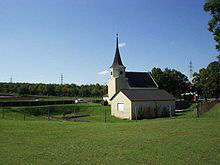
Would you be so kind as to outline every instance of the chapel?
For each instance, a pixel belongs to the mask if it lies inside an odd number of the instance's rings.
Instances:
[[[117,34],[116,43],[116,47],[114,59],[112,64],[110,68],[110,77],[108,81],[108,94],[104,96],[111,106],[111,115],[119,118],[132,120],[133,119],[149,118],[166,116],[170,116],[175,114],[175,98],[170,94],[164,90],[159,88],[157,84],[154,79],[149,72],[127,72],[125,67],[122,62],[119,49],[118,38]]]

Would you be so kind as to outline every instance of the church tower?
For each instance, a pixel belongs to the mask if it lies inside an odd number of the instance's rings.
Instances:
[[[118,33],[117,35],[116,44],[116,48],[115,55],[113,63],[110,68],[110,79],[108,81],[108,98],[111,99],[113,95],[122,89],[127,89],[128,85],[127,84],[127,79],[125,75],[125,68],[126,68],[123,64],[120,55],[118,43]]]

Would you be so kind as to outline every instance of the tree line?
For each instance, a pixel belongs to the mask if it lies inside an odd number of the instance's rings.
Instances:
[[[41,84],[25,83],[2,83],[4,82],[0,83],[0,93],[8,94],[29,95],[39,95],[58,96],[64,96],[77,97],[75,96],[82,97],[100,97],[107,93],[107,87],[106,85],[94,84],[87,85],[67,84],[47,84],[39,83]]]
[[[209,64],[207,68],[200,69],[198,73],[194,72],[193,76],[192,85],[189,81],[186,75],[174,69],[165,68],[164,70],[154,67],[151,71],[152,76],[157,83],[160,89],[163,89],[172,94],[177,98],[181,98],[181,94],[188,92],[196,92],[200,96],[204,96],[205,98],[210,97],[218,97],[220,92],[220,64],[217,60]],[[69,84],[45,84],[39,83],[41,84],[23,83],[8,83],[0,82],[0,93],[8,94],[29,95],[38,95],[59,96],[82,97],[101,97],[107,93],[107,86],[98,84],[83,85]]]
[[[0,83],[0,93],[8,94],[29,95],[38,95],[59,96],[81,97],[101,97],[107,93],[107,87],[106,85],[94,84],[87,85],[65,84],[45,84],[39,83],[41,84],[25,83],[2,83],[4,82]],[[159,68],[153,68],[151,72],[151,73],[153,77],[157,83],[160,89],[164,89],[168,92],[173,94],[176,97],[180,97],[180,95],[188,90],[189,82],[186,76],[180,72],[176,70],[167,68],[163,71]]]

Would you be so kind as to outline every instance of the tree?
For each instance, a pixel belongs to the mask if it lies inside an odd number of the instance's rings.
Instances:
[[[220,91],[220,63],[216,61],[214,61],[209,64],[207,68],[203,68],[199,70],[199,73],[194,73],[194,77],[193,82],[197,90],[197,92],[198,94],[203,96],[206,98],[209,96],[218,98]]]
[[[25,95],[29,94],[34,95],[43,95],[60,96],[64,94],[65,96],[84,97],[100,97],[107,93],[107,86],[105,85],[95,84],[85,85],[67,84],[62,85],[60,84],[45,84],[39,83],[41,84],[21,83],[4,83],[0,82],[0,93],[17,93],[21,95]]]
[[[207,84],[209,87],[210,93],[211,95],[216,97],[217,100],[218,98],[218,97],[220,90],[220,63],[216,61],[215,61],[213,62],[212,62],[208,65],[207,70],[208,74],[208,78],[209,82],[208,80]]]
[[[209,91],[209,87],[207,86],[208,78],[207,79],[208,75],[207,69],[203,68],[199,70],[199,73],[196,73],[196,71],[193,75],[193,83],[196,88],[197,94],[201,96],[204,96],[206,99],[207,101],[207,96],[208,98],[210,92]]]
[[[209,12],[212,17],[212,18],[208,23],[208,30],[213,33],[215,41],[217,42],[216,48],[220,53],[220,0],[206,0],[206,2],[203,7],[206,12]],[[220,55],[217,56],[217,57],[220,63]]]
[[[27,85],[23,85],[19,87],[17,93],[20,95],[25,95],[29,94],[29,90]]]
[[[178,71],[173,69],[169,69],[167,68],[163,71],[159,68],[153,68],[151,73],[158,85],[160,89],[163,89],[177,97],[180,97],[181,94],[186,92],[187,88],[188,79],[187,78],[185,75]]]
[[[162,88],[163,82],[162,83],[163,76],[163,72],[160,68],[156,68],[154,67],[151,72],[152,76],[155,80],[160,88],[161,86]]]

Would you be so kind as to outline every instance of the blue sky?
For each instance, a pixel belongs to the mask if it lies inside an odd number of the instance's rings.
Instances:
[[[159,67],[163,69],[167,67],[180,71],[188,76],[189,74],[189,62],[192,61],[194,69],[192,70],[197,71],[216,59],[217,52],[215,49],[215,43],[212,35],[207,29],[207,23],[210,18],[208,14],[203,11],[203,6],[204,0],[130,0],[33,0],[0,0],[0,55],[1,59],[0,70],[0,82],[8,82],[12,74],[13,82],[52,83],[60,83],[60,77],[62,72],[64,76],[64,83],[73,83],[82,84],[99,83],[103,84],[107,82],[109,74],[100,74],[108,70],[112,63],[115,51],[115,43],[116,33],[119,33],[119,41],[122,46],[120,49],[122,61],[128,70],[135,71],[149,71],[154,67]]]

